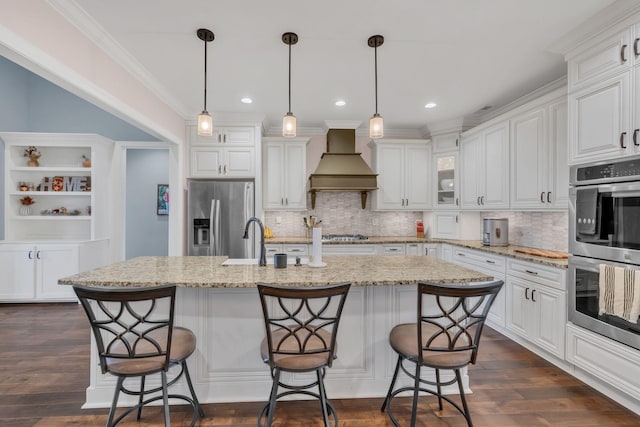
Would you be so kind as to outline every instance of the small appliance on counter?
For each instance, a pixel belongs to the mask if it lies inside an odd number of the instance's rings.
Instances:
[[[485,218],[483,221],[483,236],[482,243],[486,246],[508,246],[508,218]]]

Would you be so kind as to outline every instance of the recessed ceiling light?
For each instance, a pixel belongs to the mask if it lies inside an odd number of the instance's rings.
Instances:
[[[434,102],[428,102],[425,106],[425,108],[430,109],[435,107],[438,105]]]
[[[346,104],[347,103],[343,100],[339,100],[335,102],[335,105],[339,107],[345,106]]]
[[[254,101],[250,98],[248,97],[243,97],[241,100],[242,103],[246,104],[250,104]]]

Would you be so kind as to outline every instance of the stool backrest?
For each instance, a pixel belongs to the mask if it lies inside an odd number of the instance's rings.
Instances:
[[[478,285],[472,284],[455,285],[451,284],[435,284],[420,282],[418,286],[418,333],[417,338],[423,351],[419,353],[419,361],[422,362],[424,352],[471,352],[470,362],[475,363],[482,330],[489,311],[498,293],[503,285],[501,280]]]
[[[168,370],[173,326],[176,286],[168,286],[145,288],[103,288],[80,286],[73,287],[88,317],[96,343],[102,371],[104,373],[108,372],[107,359],[136,359],[140,361],[151,358],[163,358],[163,370]]]
[[[275,367],[275,360],[277,356],[314,355],[326,356],[330,367],[335,356],[335,347],[338,328],[345,301],[350,287],[350,282],[336,285],[321,287],[296,288],[271,286],[264,284],[258,284],[258,288],[264,317],[269,355],[269,363],[271,367]]]

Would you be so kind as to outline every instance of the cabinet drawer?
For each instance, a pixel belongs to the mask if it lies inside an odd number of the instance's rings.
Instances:
[[[308,245],[304,244],[289,244],[287,245],[283,245],[284,252],[288,255],[297,256],[304,255],[308,255],[309,251],[308,249]]]
[[[324,255],[376,255],[376,245],[356,244],[334,245],[322,244],[322,251]]]
[[[505,258],[501,256],[497,256],[481,252],[457,248],[454,247],[453,256],[453,261],[456,263],[468,266],[477,266],[495,272],[504,274],[505,270]]]
[[[271,256],[277,253],[282,253],[283,249],[282,245],[276,244],[266,244],[265,247],[267,256]]]
[[[535,283],[545,285],[562,291],[566,291],[566,272],[559,268],[547,267],[539,264],[510,259],[507,264],[507,274],[511,276],[519,277]]]
[[[401,244],[384,244],[386,245],[382,245],[382,255],[404,255],[405,253],[405,246]]]

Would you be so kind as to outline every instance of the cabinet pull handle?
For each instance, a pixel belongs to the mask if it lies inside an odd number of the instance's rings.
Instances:
[[[455,205],[458,206],[459,204],[459,200],[456,196],[455,201]]]
[[[541,192],[540,195],[540,202],[543,203],[544,203],[544,192]]]
[[[281,198],[281,205],[284,205],[284,198]]]
[[[481,205],[484,205],[485,204],[484,201],[485,196],[481,196],[480,199],[481,201]]]
[[[547,192],[547,202],[550,203],[551,203],[551,192]]]
[[[467,255],[463,253],[462,253],[457,253],[458,256],[462,256],[463,257]]]
[[[633,142],[634,146],[640,146],[640,143],[638,143],[637,138],[638,133],[640,130],[640,129],[635,129],[633,133]]]
[[[620,135],[620,146],[622,149],[626,149],[627,148],[625,144],[624,143],[624,139],[626,135],[626,132],[622,132]]]
[[[224,165],[223,169],[224,171],[225,176],[227,173],[227,165]]]
[[[36,259],[39,259],[37,260],[41,259],[40,253],[41,253],[40,251],[36,251]]]
[[[533,289],[531,293],[531,299],[533,302],[537,302],[536,301],[534,297],[535,289]]]
[[[640,56],[640,52],[638,50],[638,44],[640,40],[640,38],[635,38],[633,48],[635,56]]]
[[[406,205],[404,206],[408,206],[409,202],[408,199],[404,199],[406,200]]]
[[[459,220],[458,219],[458,215],[456,215],[455,220],[457,224]]]
[[[625,57],[627,45],[625,43],[621,48],[620,55],[622,63],[624,63],[627,61],[626,56]]]
[[[218,134],[217,136],[218,142],[222,142],[221,138],[221,134]]]
[[[219,165],[218,170],[219,176],[222,172],[222,167],[223,166]]]
[[[492,260],[485,260],[487,263],[492,264],[496,264],[496,262]]]
[[[538,272],[534,271],[533,271],[526,269],[525,272],[533,275],[538,275]]]
[[[480,205],[480,198],[478,195],[477,200],[477,205]]]
[[[28,254],[28,259],[31,259],[29,260],[33,259],[33,251],[29,251]]]
[[[288,198],[285,198],[285,205],[288,205]]]
[[[456,138],[455,146],[458,147],[459,145],[459,140],[460,139]]]
[[[223,137],[223,142],[226,143],[226,134],[224,134]]]
[[[525,299],[529,300],[529,298],[528,293],[529,289],[528,286],[525,290]]]

